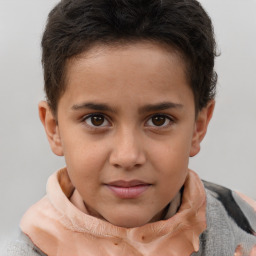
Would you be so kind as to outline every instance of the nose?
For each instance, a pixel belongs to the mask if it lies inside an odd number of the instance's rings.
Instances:
[[[130,170],[136,167],[139,167],[143,165],[146,161],[146,157],[145,152],[143,148],[143,143],[140,134],[136,134],[136,132],[128,129],[123,129],[125,130],[121,131],[117,134],[116,134],[112,148],[113,149],[110,155],[109,160],[110,164],[116,167],[117,168],[121,168],[126,170]]]

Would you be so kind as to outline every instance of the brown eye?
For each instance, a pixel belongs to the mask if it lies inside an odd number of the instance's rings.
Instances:
[[[169,125],[172,121],[172,120],[169,116],[165,115],[162,115],[158,114],[160,115],[155,115],[153,116],[147,121],[146,126],[159,127],[165,127]]]
[[[167,117],[161,116],[155,116],[153,117],[152,118],[152,123],[156,126],[161,126],[165,124],[166,118]]]
[[[104,127],[109,125],[109,123],[105,117],[103,116],[105,115],[96,114],[92,114],[94,115],[91,115],[87,117],[86,117],[85,121],[87,125],[94,127]]]
[[[93,116],[92,118],[91,116],[91,121],[94,126],[101,126],[104,122],[104,117],[102,116]]]

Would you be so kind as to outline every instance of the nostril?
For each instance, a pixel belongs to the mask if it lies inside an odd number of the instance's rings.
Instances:
[[[146,159],[144,150],[140,143],[139,144],[137,140],[136,142],[134,137],[128,137],[131,139],[127,140],[127,138],[117,142],[119,143],[113,145],[113,149],[110,154],[109,157],[109,163],[116,168],[121,168],[129,170],[135,168],[137,168],[144,164],[145,160]]]
[[[120,158],[116,157],[118,158],[113,158],[110,160],[110,164],[116,168],[121,168],[126,170],[130,170],[132,169],[141,167],[143,164],[138,157],[136,158]]]

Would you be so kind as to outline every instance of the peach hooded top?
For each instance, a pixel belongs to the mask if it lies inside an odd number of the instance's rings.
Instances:
[[[180,206],[177,212],[175,206],[171,203],[165,219],[157,222],[149,223],[143,226],[135,228],[125,228],[114,226],[112,224],[89,215],[86,210],[81,197],[72,185],[65,168],[50,176],[48,182],[46,196],[28,210],[22,219],[20,226],[22,231],[29,237],[36,246],[49,256],[140,256],[175,256],[190,255],[194,252],[199,250],[199,236],[206,228],[206,197],[204,187],[200,179],[193,171],[189,171],[184,187]]]

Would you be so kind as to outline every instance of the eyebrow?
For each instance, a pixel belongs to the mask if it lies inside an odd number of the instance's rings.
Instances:
[[[162,103],[153,104],[149,104],[139,108],[139,113],[152,112],[165,110],[170,109],[176,108],[175,109],[184,107],[182,106],[184,105],[180,104],[171,102],[160,102]],[[99,111],[106,111],[115,113],[117,111],[106,104],[95,103],[89,102],[85,102],[87,103],[77,104],[73,105],[71,108],[72,110],[76,110],[87,109]]]
[[[106,104],[100,104],[89,102],[86,103],[78,104],[72,106],[71,108],[72,110],[89,109],[98,111],[102,111],[117,112],[112,108],[110,107]]]
[[[139,112],[143,113],[144,112],[152,112],[165,110],[170,109],[176,109],[183,108],[183,105],[181,104],[170,102],[160,102],[162,103],[155,104],[151,104],[144,106],[140,108]]]

